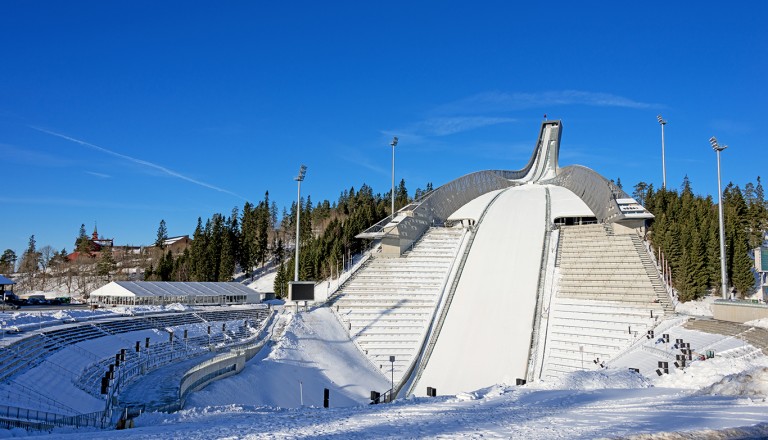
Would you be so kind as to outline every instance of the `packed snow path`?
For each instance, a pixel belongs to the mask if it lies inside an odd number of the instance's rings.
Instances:
[[[147,439],[152,438],[187,439],[230,438],[262,439],[305,438],[484,438],[567,439],[619,438],[637,434],[729,428],[768,422],[768,404],[758,399],[718,396],[688,392],[675,389],[649,387],[641,376],[623,372],[610,374],[595,372],[581,372],[570,375],[568,380],[555,385],[566,389],[546,389],[530,387],[491,387],[477,392],[448,397],[410,399],[389,404],[325,409],[316,407],[292,409],[257,406],[227,405],[186,410],[176,414],[145,414],[136,420],[136,428],[127,431],[93,432],[72,434],[82,439],[99,438]],[[768,432],[767,425],[744,432]],[[581,383],[578,390],[568,388]]]

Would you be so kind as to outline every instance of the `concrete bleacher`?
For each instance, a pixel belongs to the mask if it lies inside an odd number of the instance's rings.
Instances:
[[[560,269],[561,278],[558,284],[558,297],[606,301],[617,301],[641,306],[647,308],[660,309],[665,312],[672,312],[673,308],[655,268],[638,237],[634,234],[614,234],[612,227],[604,225],[565,226],[561,228],[557,262]]]
[[[601,363],[606,363],[642,337],[665,316],[672,312],[672,306],[661,281],[639,238],[634,234],[614,234],[612,226],[598,225],[561,226],[556,263],[559,275],[555,294],[549,308],[545,351],[541,378],[553,378],[577,370],[594,368]]]
[[[440,228],[430,228],[413,247],[401,257],[373,257],[347,281],[332,299],[331,306],[358,347],[383,374],[390,378],[392,369],[389,356],[395,356],[394,371],[394,381],[399,381],[417,354],[424,337],[456,255],[464,230],[460,228]]]
[[[561,270],[561,279],[558,287],[558,296],[584,299],[618,301],[625,303],[635,303],[639,305],[658,304],[665,312],[672,312],[673,308],[660,279],[656,273],[652,263],[639,238],[634,234],[613,234],[611,226],[599,225],[576,226],[562,227],[558,252],[558,263]]]
[[[563,374],[578,370],[591,368],[595,360],[607,363],[614,355],[630,345],[639,338],[645,336],[647,330],[653,327],[659,316],[657,313],[652,317],[649,310],[635,307],[631,304],[623,306],[619,302],[566,298],[555,298],[551,307],[547,337],[545,358],[542,377],[547,378],[557,377]]]

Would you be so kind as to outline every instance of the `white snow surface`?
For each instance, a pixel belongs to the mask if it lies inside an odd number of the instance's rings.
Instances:
[[[711,304],[719,297],[711,296],[706,296],[706,297],[696,300],[683,303],[681,302],[676,305],[675,310],[678,313],[693,316],[712,317]]]
[[[329,308],[321,308],[308,313],[293,314],[286,311],[278,316],[275,324],[278,340],[269,350],[265,350],[250,361],[242,373],[227,380],[216,382],[191,396],[187,401],[187,407],[203,407],[211,405],[269,405],[279,407],[301,407],[302,392],[305,406],[323,406],[323,387],[332,390],[331,402],[333,407],[362,405],[368,403],[371,389],[383,391],[390,387],[389,380],[370,366],[364,356],[342,330]]]
[[[445,393],[469,391],[499,383],[515,383],[515,378],[525,378],[536,297],[546,214],[544,187],[537,185],[524,185],[503,190],[490,206],[478,229],[445,321],[433,352],[415,389],[416,395],[424,395],[428,386]]]
[[[173,414],[147,413],[135,419],[135,428],[122,431],[77,430],[59,428],[50,433],[27,432],[22,430],[0,430],[0,437],[32,437],[92,439],[209,439],[388,438],[509,438],[532,439],[653,438],[682,438],[658,433],[683,432],[690,438],[759,438],[768,434],[768,358],[761,356],[751,360],[718,358],[695,363],[685,370],[658,378],[647,378],[622,368],[572,373],[556,381],[534,383],[521,387],[496,385],[468,392],[434,398],[421,397],[404,399],[391,404],[366,405],[369,389],[388,389],[388,379],[375,371],[352,344],[329,310],[323,308],[295,315],[284,311],[275,320],[273,343],[266,346],[247,366],[241,374],[215,383],[190,396],[185,410]],[[325,410],[321,405],[323,386],[331,389],[331,407]],[[52,382],[50,392],[54,396],[69,388]],[[300,406],[298,380],[303,381],[304,407]],[[151,389],[154,378],[148,377],[143,385]]]
[[[744,323],[744,325],[758,327],[764,328],[768,329],[768,318],[763,318],[759,319],[750,321]]]

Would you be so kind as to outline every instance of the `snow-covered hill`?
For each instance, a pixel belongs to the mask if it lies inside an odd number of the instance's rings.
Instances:
[[[408,398],[390,404],[368,405],[369,390],[383,391],[389,388],[388,371],[378,372],[355,347],[328,309],[322,308],[297,314],[287,307],[274,320],[273,341],[249,362],[241,374],[215,383],[189,396],[185,410],[173,414],[146,413],[137,418],[133,429],[122,431],[78,431],[59,429],[49,435],[58,438],[98,439],[107,438],[136,439],[181,438],[185,440],[219,438],[511,438],[534,439],[651,438],[704,438],[717,434],[718,438],[760,438],[768,435],[768,358],[734,359],[719,358],[694,363],[684,370],[676,370],[670,375],[648,377],[620,368],[611,368],[573,373],[556,381],[534,383],[519,387],[504,384],[451,396]],[[323,388],[330,388],[330,409],[322,408]],[[0,431],[0,436],[31,435],[23,430]],[[686,437],[676,436],[669,432],[686,432]]]

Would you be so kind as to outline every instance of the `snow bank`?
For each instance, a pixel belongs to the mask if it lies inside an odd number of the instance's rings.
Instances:
[[[646,388],[652,385],[647,378],[641,374],[626,370],[604,369],[593,371],[576,371],[568,374],[558,379],[540,382],[530,385],[534,388],[541,389],[597,390],[598,389],[627,389]]]
[[[761,318],[761,319],[750,321],[744,323],[745,325],[764,328],[768,329],[768,318]]]
[[[187,306],[179,303],[173,303],[175,304],[170,304],[166,306],[166,310],[171,311],[186,311],[191,309]]]
[[[700,390],[697,394],[706,395],[741,396],[765,400],[768,396],[768,367],[762,366],[738,373],[725,376],[719,381],[711,385]]]
[[[694,316],[712,317],[713,316],[710,305],[719,297],[712,296],[708,296],[698,300],[678,303],[675,309],[677,313]]]
[[[756,359],[738,359],[717,357],[703,361],[695,361],[685,369],[675,369],[670,362],[670,373],[662,376],[656,377],[652,380],[653,385],[658,387],[677,388],[696,390],[703,390],[722,382],[727,383],[728,378],[737,376],[741,374],[749,374],[751,370],[762,367],[768,367],[768,358],[762,356]],[[722,386],[716,389],[723,390]]]

